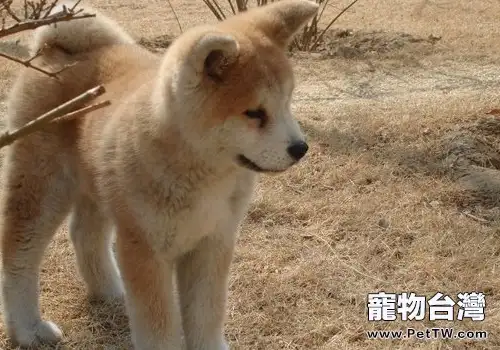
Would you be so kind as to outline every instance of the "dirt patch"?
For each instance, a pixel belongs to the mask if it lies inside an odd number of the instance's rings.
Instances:
[[[336,29],[326,32],[323,39],[315,51],[327,57],[332,57],[349,59],[386,58],[384,59],[399,57],[404,53],[417,52],[421,55],[430,54],[436,50],[436,43],[442,39],[437,36],[431,35],[426,38],[418,37],[405,33],[395,33],[378,31],[368,32],[349,29]],[[175,37],[170,35],[162,35],[149,38],[143,37],[139,39],[138,43],[144,47],[154,52],[162,52],[171,44]]]
[[[329,57],[339,57],[348,59],[385,58],[394,58],[401,55],[402,53],[417,52],[421,55],[432,53],[435,49],[435,45],[441,38],[438,36],[430,35],[426,38],[420,37],[405,33],[393,32],[371,31],[366,31],[347,29],[336,29],[326,33],[322,42],[317,51]]]
[[[452,168],[455,179],[463,176],[463,171],[467,172],[472,167],[487,168],[493,170],[500,170],[500,141],[499,137],[500,129],[500,118],[493,116],[486,116],[479,119],[471,125],[462,126],[459,130],[451,132],[443,138],[443,142],[446,152],[445,162],[451,170]]]
[[[143,37],[138,40],[138,44],[153,52],[164,52],[172,42],[175,38],[175,37],[168,35],[161,35],[159,36],[154,37],[150,38],[147,38]]]
[[[443,153],[442,158],[443,167],[447,174],[462,187],[461,195],[455,199],[461,208],[472,208],[475,212],[481,207],[488,210],[497,207],[500,203],[500,115],[483,115],[471,124],[462,126],[444,136],[441,141]],[[494,217],[489,217],[490,221],[500,219],[500,212]]]

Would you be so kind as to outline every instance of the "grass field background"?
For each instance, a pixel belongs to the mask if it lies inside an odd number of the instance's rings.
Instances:
[[[470,1],[466,0],[396,0],[388,2],[361,0],[334,25],[318,52],[292,54],[297,80],[293,108],[311,143],[310,153],[300,164],[282,175],[262,178],[250,211],[243,225],[232,270],[226,332],[232,348],[253,350],[268,349],[500,349],[500,243],[499,228],[500,168],[499,117],[496,108],[500,108],[500,34],[498,19],[500,4],[497,0]],[[43,315],[61,325],[66,337],[59,349],[130,349],[127,321],[121,305],[90,305],[85,296],[84,286],[76,272],[73,252],[63,225],[50,246],[42,269],[41,304]],[[453,295],[460,292],[479,291],[486,293],[486,321],[367,322],[366,294],[382,290],[389,292],[412,292],[429,296],[438,292]],[[117,19],[131,34],[161,52],[180,29],[166,1],[95,0],[87,2]],[[487,341],[397,341],[367,340],[366,330],[404,328],[453,327],[457,330],[485,330],[490,333]],[[216,20],[200,1],[171,0],[183,28]],[[0,117],[5,113],[5,99],[19,66],[0,60]],[[325,19],[333,17],[347,2],[339,1],[328,7]],[[11,348],[0,326],[0,349]]]

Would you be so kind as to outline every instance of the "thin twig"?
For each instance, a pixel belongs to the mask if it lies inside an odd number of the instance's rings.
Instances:
[[[323,37],[323,36],[330,27],[348,10],[356,3],[360,0],[354,0],[346,7],[327,25],[316,39],[313,44],[309,50],[314,50],[317,46],[319,42]]]
[[[26,20],[15,24],[11,26],[4,29],[0,30],[0,38],[17,33],[27,30],[32,30],[42,26],[60,22],[82,19],[86,18],[95,17],[95,14],[84,14],[76,16],[72,13],[63,14],[63,12],[58,13],[45,18],[33,20]]]
[[[80,3],[82,0],[79,0],[72,6],[71,11],[72,13]]]
[[[215,6],[219,11],[219,12],[224,20],[225,18],[226,20],[226,14],[225,16],[224,12],[220,6],[217,0],[214,0],[213,2]]]
[[[231,10],[234,16],[236,13],[236,11],[233,5],[231,0],[227,0],[230,6]],[[237,4],[238,4],[238,0],[237,0]]]
[[[52,72],[51,72],[39,67],[32,64],[32,61],[36,58],[40,56],[40,53],[35,54],[34,56],[28,59],[24,60],[18,58],[4,53],[0,52],[0,57],[10,60],[23,65],[28,68],[29,68],[33,69],[50,77],[55,79],[59,79],[58,75],[63,72],[63,71],[76,64],[76,63],[66,65],[62,68],[56,71]]]
[[[320,236],[315,234],[311,234],[311,237],[312,236],[323,243],[327,248],[335,259],[344,266],[360,275],[373,280],[385,284],[388,282],[374,276],[374,275],[371,271],[370,274],[365,273],[356,267],[346,262],[339,257],[336,252],[332,246],[327,240]]]
[[[24,13],[24,17],[27,18],[28,18],[28,9],[27,0],[24,0],[24,7],[23,5]]]
[[[54,0],[50,5],[46,11],[45,16],[44,14],[43,18],[47,18],[50,14],[51,12],[57,4],[57,1],[59,0]]]
[[[31,64],[32,58],[26,60],[22,60],[13,56],[8,55],[4,53],[0,52],[0,57],[10,60],[23,65],[26,67],[31,68],[42,73],[47,75],[51,77],[55,77],[54,73],[50,72],[38,67]]]
[[[12,1],[2,1],[3,6],[4,5],[3,9],[7,12],[9,16],[15,20],[16,22],[20,22],[22,21],[14,12],[11,7],[11,5]]]
[[[59,123],[68,121],[74,119],[83,115],[102,108],[111,105],[111,103],[108,99],[104,101],[88,106],[84,107],[73,112],[68,113],[60,117],[58,117],[50,121],[52,123]]]
[[[169,6],[173,13],[180,30],[181,33],[183,33],[183,30],[179,19],[174,8],[171,3],[170,0],[166,0]]]
[[[223,19],[221,15],[217,9],[214,6],[211,2],[210,0],[203,0],[203,1],[206,5],[219,21],[222,21]]]
[[[322,10],[320,12],[317,16],[318,20],[318,22],[320,21],[327,6],[328,6],[329,0],[325,0],[327,1],[324,1]]]
[[[88,102],[105,93],[105,88],[102,86],[97,86],[72,99],[35,119],[29,122],[23,126],[13,131],[5,131],[0,137],[0,148],[11,144],[15,141],[22,137],[37,131],[47,125],[56,118],[62,117],[69,113],[75,113],[80,112],[76,115],[79,115],[90,112],[87,109],[85,112],[77,111],[70,111]],[[73,114],[73,118],[77,116]],[[104,107],[105,104],[99,107]]]
[[[462,215],[463,214],[472,219],[479,222],[484,223],[488,223],[489,221],[485,219],[474,215],[464,211],[462,211]]]
[[[236,0],[237,8],[238,8],[238,12],[243,12],[247,10],[247,4],[248,0]],[[230,1],[232,0],[228,0]]]

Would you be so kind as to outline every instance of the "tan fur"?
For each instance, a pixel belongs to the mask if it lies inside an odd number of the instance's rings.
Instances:
[[[8,126],[17,127],[94,86],[104,84],[108,92],[101,98],[112,100],[112,106],[89,114],[79,119],[57,124],[16,142],[8,150],[1,203],[2,225],[2,278],[3,318],[11,339],[23,346],[43,342],[58,342],[63,334],[52,322],[42,320],[38,306],[38,271],[44,250],[60,223],[70,213],[69,232],[76,252],[78,268],[92,297],[119,298],[124,292],[135,349],[180,349],[182,331],[188,349],[227,349],[223,333],[228,274],[239,224],[243,218],[256,180],[256,171],[275,172],[286,170],[305,154],[304,137],[289,110],[294,78],[284,50],[292,37],[317,10],[317,5],[305,0],[284,0],[277,3],[239,15],[217,25],[194,28],[177,39],[162,58],[139,48],[117,24],[98,13],[97,19],[80,20],[37,30],[31,50],[47,45],[46,53],[33,63],[55,69],[73,63],[56,81],[31,70],[23,71],[14,87],[9,100]],[[260,109],[266,112],[265,119],[257,119],[244,111]],[[113,231],[117,238],[117,265],[111,249]],[[178,278],[179,304],[173,298],[174,275]],[[290,146],[299,146],[299,155],[292,156]],[[252,162],[251,167],[242,157]]]

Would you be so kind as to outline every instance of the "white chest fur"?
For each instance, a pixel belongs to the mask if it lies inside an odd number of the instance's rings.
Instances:
[[[203,237],[213,234],[234,234],[216,231],[228,225],[223,224],[231,220],[238,220],[234,215],[235,208],[231,208],[236,204],[231,199],[237,192],[239,184],[236,177],[230,177],[220,181],[214,182],[207,186],[199,187],[181,196],[168,199],[162,205],[158,205],[158,201],[151,201],[145,196],[135,196],[129,199],[129,204],[134,213],[137,221],[147,237],[152,247],[156,247],[163,254],[167,254],[173,258],[193,248]]]

